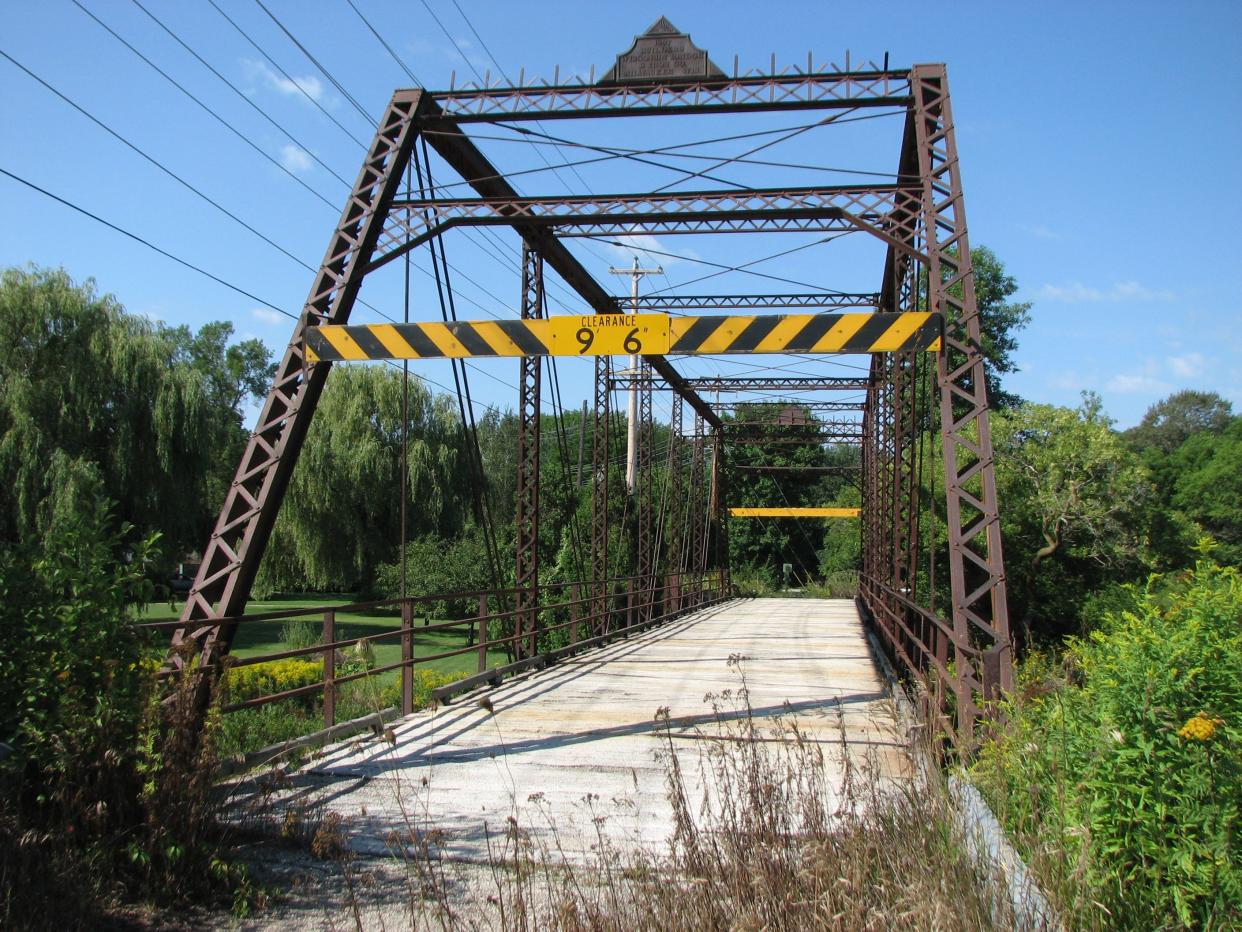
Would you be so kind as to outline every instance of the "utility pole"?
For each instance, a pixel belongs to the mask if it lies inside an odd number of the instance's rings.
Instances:
[[[639,374],[637,355],[631,353],[628,373],[630,380],[627,414],[627,449],[626,482],[628,493],[633,494],[636,488],[637,434],[637,378]],[[662,267],[650,268],[640,268],[637,256],[635,255],[632,268],[621,268],[609,267],[609,273],[616,275],[630,275],[632,279],[631,295],[632,299],[632,313],[638,314],[638,297],[639,281],[644,275],[655,274],[662,274]]]

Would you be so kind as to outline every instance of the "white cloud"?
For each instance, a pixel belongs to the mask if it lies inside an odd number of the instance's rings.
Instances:
[[[1171,391],[1173,386],[1161,380],[1147,375],[1119,373],[1113,376],[1107,384],[1106,388],[1110,391],[1127,394],[1165,394]]]
[[[1059,390],[1076,392],[1093,387],[1096,383],[1095,378],[1089,375],[1085,375],[1077,371],[1060,370],[1049,374],[1046,378],[1047,383],[1052,387]]]
[[[1023,230],[1036,238],[1052,240],[1061,238],[1059,234],[1047,226],[1042,224],[1037,224],[1032,226],[1022,226]]]
[[[1037,293],[1036,297],[1045,300],[1080,303],[1089,302],[1093,303],[1146,302],[1172,301],[1176,299],[1175,293],[1166,289],[1153,289],[1133,280],[1116,282],[1107,289],[1102,289],[1075,282],[1064,285],[1043,284]]]
[[[267,308],[256,308],[251,310],[251,315],[255,318],[267,324],[272,325],[282,324],[286,319],[283,315],[274,310]]]
[[[291,172],[302,172],[309,171],[312,166],[312,159],[306,151],[293,144],[287,144],[281,147],[280,156],[280,163]]]
[[[1207,361],[1201,353],[1192,352],[1178,356],[1173,356],[1168,359],[1169,369],[1176,375],[1183,378],[1189,378],[1203,374],[1207,367]]]
[[[285,95],[307,96],[316,101],[323,101],[325,90],[323,83],[316,77],[312,75],[286,77],[272,69],[264,62],[245,58],[243,64],[251,78],[258,78],[269,88]]]
[[[675,255],[671,249],[654,235],[646,234],[622,234],[602,243],[607,250],[629,265],[636,254],[644,267],[658,265],[666,268],[689,259],[700,258],[691,250],[682,250],[681,255]]]

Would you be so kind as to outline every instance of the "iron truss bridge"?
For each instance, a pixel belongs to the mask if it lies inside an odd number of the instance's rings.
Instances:
[[[796,521],[837,514],[844,506],[822,501],[806,516],[779,499],[752,513],[739,512],[730,488],[746,481],[789,482],[790,467],[764,458],[779,451],[833,444],[852,452],[830,470],[852,475],[862,498],[852,508],[861,540],[860,604],[893,661],[918,687],[934,729],[965,750],[990,702],[1011,686],[1011,647],[978,309],[946,66],[798,66],[728,74],[663,19],[596,80],[520,80],[515,85],[396,90],[382,114],[324,254],[222,506],[172,641],[168,674],[217,669],[230,648],[333,365],[354,360],[405,360],[415,370],[427,358],[515,357],[517,451],[511,584],[485,592],[479,615],[502,626],[514,663],[533,662],[572,641],[590,642],[729,597],[731,521]],[[581,579],[556,589],[541,579],[541,435],[550,422],[544,406],[557,376],[543,357],[578,355],[594,375],[581,429],[579,477],[591,496]],[[412,253],[429,262],[452,297],[444,251],[450,241],[483,236],[516,249],[512,310],[494,306],[492,320],[458,321],[452,300],[399,323],[352,319],[364,282]],[[640,293],[636,261],[631,295],[618,294],[585,237],[651,246],[651,235],[694,238],[686,263],[703,274]],[[567,145],[611,166],[611,192],[548,190],[553,172],[505,161],[507,135],[522,143]],[[847,176],[826,160],[846,127],[891,114],[890,155]],[[767,122],[746,138],[747,115],[776,113],[806,121],[788,131],[827,164],[783,161]],[[671,144],[711,114],[731,114],[734,156],[721,156],[721,139]],[[821,284],[768,273],[770,260],[811,248]],[[589,134],[623,116],[636,141],[645,131],[657,141],[647,148],[625,148]],[[633,437],[626,487],[610,480],[626,429]],[[783,250],[742,262],[720,251],[779,241]],[[922,534],[920,519],[933,512],[947,522],[947,547]],[[413,636],[402,628],[403,705],[408,709]],[[616,391],[633,399],[624,423],[616,410]],[[656,430],[656,397],[668,408],[668,427]],[[842,261],[837,243],[860,245]],[[617,514],[632,515],[618,539]],[[875,255],[870,271],[854,257]],[[837,353],[856,353],[844,370]]]

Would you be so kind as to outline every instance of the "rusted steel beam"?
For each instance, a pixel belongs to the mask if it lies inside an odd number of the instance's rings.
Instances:
[[[821,391],[848,391],[863,392],[869,388],[869,380],[850,377],[788,377],[750,378],[734,377],[728,378],[699,377],[685,380],[689,386],[697,391],[728,392],[757,391],[761,392],[776,391],[790,392]]]
[[[911,222],[916,214],[918,191],[911,186],[878,184],[761,189],[534,197],[506,196],[499,197],[403,199],[394,203],[386,219],[385,234],[368,270],[377,268],[447,230],[459,226],[525,226],[540,230],[555,229],[559,235],[618,235],[632,232],[632,226],[654,227],[665,233],[733,232],[787,232],[864,230],[914,252]],[[906,228],[897,227],[893,218],[901,205]]]
[[[308,366],[303,356],[303,331],[310,325],[347,323],[369,262],[379,239],[387,209],[395,197],[416,136],[418,119],[430,101],[420,91],[397,91],[387,107],[341,215],[225,499],[173,638],[167,665],[178,671],[190,659],[180,645],[193,640],[200,665],[209,666],[230,648],[234,626],[219,621],[242,613],[331,365]]]
[[[537,639],[539,568],[538,536],[540,503],[540,389],[542,358],[538,356],[523,356],[520,364],[518,418],[518,446],[515,531],[517,606],[517,632],[526,636],[515,643],[528,657],[538,654]],[[544,297],[542,261],[537,251],[525,243],[522,252],[522,283],[521,320],[536,320],[544,317]]]
[[[822,293],[787,294],[705,295],[648,295],[637,300],[638,311],[690,310],[801,307],[833,308],[852,307],[878,307],[880,295],[873,292],[826,292]],[[624,301],[633,307],[631,299],[617,297],[618,307]]]
[[[590,563],[592,592],[591,627],[592,637],[604,634],[609,593],[606,581],[609,575],[609,531],[608,522],[609,466],[611,458],[610,403],[609,379],[611,362],[609,357],[601,356],[595,358],[595,376],[593,384],[592,459],[592,514]]]
[[[987,701],[1012,687],[1012,651],[989,419],[980,314],[977,305],[960,172],[945,66],[924,64],[912,70],[914,128],[923,193],[922,222],[929,261],[927,274],[929,309],[945,314],[948,325],[938,372],[949,543],[949,560],[954,631],[960,646],[975,636],[986,640],[981,671],[959,655],[959,732],[970,736],[976,690]]]
[[[524,87],[466,87],[434,92],[434,97],[446,116],[455,123],[640,116],[668,114],[762,112],[889,107],[906,107],[910,94],[909,71],[884,69],[813,71],[801,65],[785,74],[750,74],[715,78],[675,79],[623,84],[589,83],[561,83]]]
[[[432,128],[439,130],[426,136],[428,143],[482,198],[516,198],[517,194],[508,182],[460,129],[441,119]],[[517,221],[512,226],[526,242],[539,246],[546,265],[552,268],[596,313],[605,314],[619,312],[612,298],[564,245],[537,227]],[[684,380],[669,362],[661,357],[647,357],[654,370],[698,412],[712,423],[719,423],[709,405],[685,384]]]

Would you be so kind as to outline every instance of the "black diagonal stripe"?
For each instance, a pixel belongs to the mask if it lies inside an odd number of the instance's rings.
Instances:
[[[721,317],[704,317],[697,320],[676,342],[671,348],[671,352],[692,352],[698,349],[715,331],[727,318]]]
[[[910,338],[913,343],[907,346],[921,352],[927,349],[941,334],[941,318],[937,315],[933,314],[926,320]]]
[[[785,348],[784,352],[811,352],[813,348],[842,318],[843,314],[817,314],[788,342]]]
[[[346,329],[347,334],[354,340],[369,359],[391,359],[393,354],[384,346],[367,326],[351,326]]]
[[[319,359],[327,361],[338,361],[343,358],[322,333],[319,329],[315,328],[307,331],[305,343],[316,355]]]
[[[891,313],[873,313],[866,321],[861,328],[850,337],[841,351],[849,353],[870,353],[872,344],[886,333],[889,328],[898,320],[898,315]]]
[[[502,331],[511,341],[517,345],[524,355],[545,355],[549,353],[548,347],[532,333],[523,321],[517,320],[503,320],[496,323]]]
[[[779,315],[766,315],[756,317],[734,340],[726,350],[726,352],[753,352],[758,345],[784,318]]]
[[[446,327],[450,332],[472,356],[496,356],[496,352],[473,328],[469,322],[447,322]]]
[[[443,353],[426,335],[418,324],[407,323],[395,325],[395,330],[411,347],[420,358],[428,358],[443,357]]]

